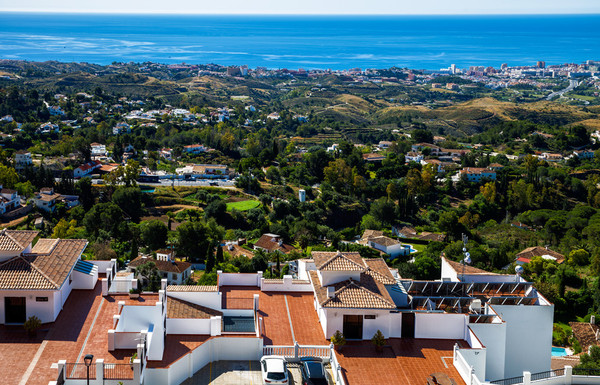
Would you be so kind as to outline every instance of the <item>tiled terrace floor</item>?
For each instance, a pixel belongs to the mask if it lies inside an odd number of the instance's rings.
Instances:
[[[101,283],[99,282],[94,290],[73,290],[55,323],[43,325],[37,339],[29,340],[20,327],[0,329],[0,366],[12,369],[3,374],[2,384],[11,385],[17,385],[22,381],[28,385],[47,385],[49,381],[56,379],[58,371],[50,366],[62,359],[72,362],[82,362],[80,355],[93,354],[95,358],[103,358],[107,363],[122,362],[127,361],[134,351],[128,351],[108,352],[108,336],[107,331],[112,328],[112,316],[117,313],[118,301],[124,301],[128,304],[147,305],[153,305],[158,299],[158,295],[143,295],[140,300],[129,300],[128,295],[101,297]],[[24,376],[32,361],[35,365],[30,376]],[[33,358],[39,352],[39,359],[35,362]]]
[[[301,345],[329,345],[329,343],[324,337],[318,317],[313,305],[313,293],[290,292],[286,293],[280,292],[261,292],[259,299],[259,316],[263,317],[264,329],[264,345],[293,345],[295,340]],[[293,338],[292,335],[292,326],[293,328]]]
[[[259,317],[263,317],[264,345],[294,345],[294,339],[301,345],[328,345],[329,343],[324,337],[313,302],[314,294],[303,292],[261,292],[258,287],[233,287],[221,286],[223,309],[251,309],[253,305],[252,299],[254,294],[259,294]]]
[[[219,289],[222,294],[222,305],[223,309],[253,309],[253,294],[260,294],[260,288],[253,286],[221,286]]]
[[[354,342],[348,342],[338,354],[339,362],[343,369],[347,385],[369,384],[388,385],[407,384],[426,384],[430,374],[437,372],[444,372],[459,385],[465,385],[452,363],[453,346],[457,341],[449,340],[405,339],[389,339],[388,344],[381,353],[376,352],[370,341]]]

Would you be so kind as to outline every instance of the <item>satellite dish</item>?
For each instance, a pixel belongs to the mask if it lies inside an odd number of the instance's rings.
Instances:
[[[472,261],[471,260],[469,253],[466,253],[465,258],[462,260],[467,264],[471,264]]]
[[[463,252],[466,252],[467,250],[464,246],[462,249]]]
[[[524,268],[522,266],[518,265],[515,268],[515,270],[516,274],[520,276],[524,271]]]

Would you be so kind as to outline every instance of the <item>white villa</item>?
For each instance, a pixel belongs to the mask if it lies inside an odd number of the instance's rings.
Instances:
[[[20,206],[20,197],[17,191],[12,189],[4,189],[0,184],[0,214],[4,214],[10,211],[15,209]]]
[[[30,317],[35,315],[44,323],[54,322],[61,311],[70,294],[72,289],[92,289],[98,277],[98,270],[93,264],[81,260],[81,255],[87,245],[87,240],[39,239],[36,244],[32,245],[33,240],[38,235],[37,231],[23,231],[1,230],[0,238],[0,324],[22,324]]]
[[[414,372],[420,383],[427,383],[427,373],[415,366],[427,362],[427,371],[453,376],[456,384],[529,384],[532,377],[537,379],[536,384],[600,384],[600,377],[576,375],[570,366],[554,371],[550,370],[554,307],[529,283],[517,276],[494,274],[442,258],[441,280],[423,281],[404,279],[381,258],[367,259],[353,252],[315,252],[307,259],[298,260],[298,280],[286,275],[283,279],[265,279],[261,273],[219,273],[216,286],[191,286],[171,285],[163,278],[159,294],[143,293],[138,304],[122,295],[137,283],[130,273],[107,274],[101,281],[104,307],[98,311],[101,319],[111,319],[108,330],[99,327],[90,332],[93,338],[107,340],[108,353],[101,350],[102,344],[76,349],[87,352],[95,349],[94,378],[92,384],[102,384],[104,380],[120,381],[125,385],[179,385],[211,363],[218,360],[257,361],[263,355],[278,354],[295,363],[303,356],[316,356],[331,364],[331,376],[336,384],[361,383],[366,377],[388,375],[392,381],[399,365],[405,373]],[[121,357],[131,348],[138,353],[127,366],[130,377],[106,377],[114,365],[114,357]],[[385,358],[380,365],[369,340],[378,329],[388,339]],[[67,362],[61,359],[57,364],[60,383],[81,384]],[[347,352],[337,353],[327,341],[339,329],[350,342]],[[431,351],[438,352],[438,356],[428,356]]]

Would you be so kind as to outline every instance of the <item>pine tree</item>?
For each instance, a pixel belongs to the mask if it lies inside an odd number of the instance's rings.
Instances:
[[[219,246],[221,245],[217,246],[216,257],[216,262],[218,263],[222,263],[223,261],[223,250],[221,246]]]
[[[211,246],[207,250],[206,265],[205,269],[205,273],[209,273],[210,272],[214,269],[215,265],[215,257]]]

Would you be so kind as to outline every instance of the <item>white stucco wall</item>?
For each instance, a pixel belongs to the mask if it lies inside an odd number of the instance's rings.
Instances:
[[[522,375],[523,370],[535,373],[550,370],[554,306],[525,306],[491,305],[506,323],[506,354],[504,378]]]
[[[211,335],[211,319],[179,319],[167,318],[167,330],[168,334],[198,335]]]
[[[506,342],[506,325],[505,321],[500,323],[473,323],[468,325],[487,350],[486,369],[486,376],[485,380],[497,380],[505,378],[504,374]],[[485,378],[478,377],[481,381]]]
[[[226,337],[219,337],[208,340],[197,348],[174,363],[169,368],[163,369],[146,369],[144,385],[178,385],[211,362],[221,360],[232,360],[255,361],[259,360],[262,355],[262,339],[254,337],[245,338],[241,337],[230,338]]]
[[[291,275],[287,275],[281,280],[276,283],[270,282],[265,282],[265,278],[261,278],[261,291],[267,292],[267,291],[290,292],[313,292],[313,288],[311,283],[309,282],[304,283],[299,280],[293,280]]]
[[[417,313],[415,315],[415,338],[446,339],[459,339],[461,340],[465,338],[466,316],[462,314],[436,313]]]
[[[85,274],[81,272],[77,271],[72,272],[73,283],[72,285],[73,289],[82,289],[91,290],[94,288],[98,278],[98,271],[94,270],[91,274]]]
[[[347,280],[351,278],[356,281],[360,281],[360,272],[340,271],[318,271],[318,275],[321,281],[322,286],[326,286],[330,285]]]
[[[401,337],[401,327],[402,313],[392,313],[388,310],[347,309],[323,309],[327,322],[322,324],[326,337],[329,338],[338,330],[343,331],[343,315],[376,315],[375,319],[363,319],[363,340],[370,340],[377,330],[381,330],[386,338],[391,337],[397,338]]]
[[[458,276],[456,272],[445,259],[441,259],[441,279],[444,280],[449,280],[454,282],[458,281]]]
[[[25,297],[26,305],[26,319],[34,315],[38,317],[43,323],[55,322],[55,307],[57,307],[59,312],[61,307],[60,298],[57,291],[27,291],[8,290],[4,291],[0,291],[0,324],[5,324],[5,301],[4,297]],[[37,302],[35,297],[48,297],[48,302]]]
[[[298,260],[298,278],[304,280],[305,280],[309,279],[308,272],[309,271],[316,270],[316,266],[313,260]]]
[[[222,310],[222,297],[220,292],[178,292],[170,291],[166,294],[170,297],[179,299],[202,306],[204,306],[216,310]]]
[[[260,278],[262,278],[262,274],[256,273],[223,273],[221,271],[218,275],[218,286],[260,286]]]

